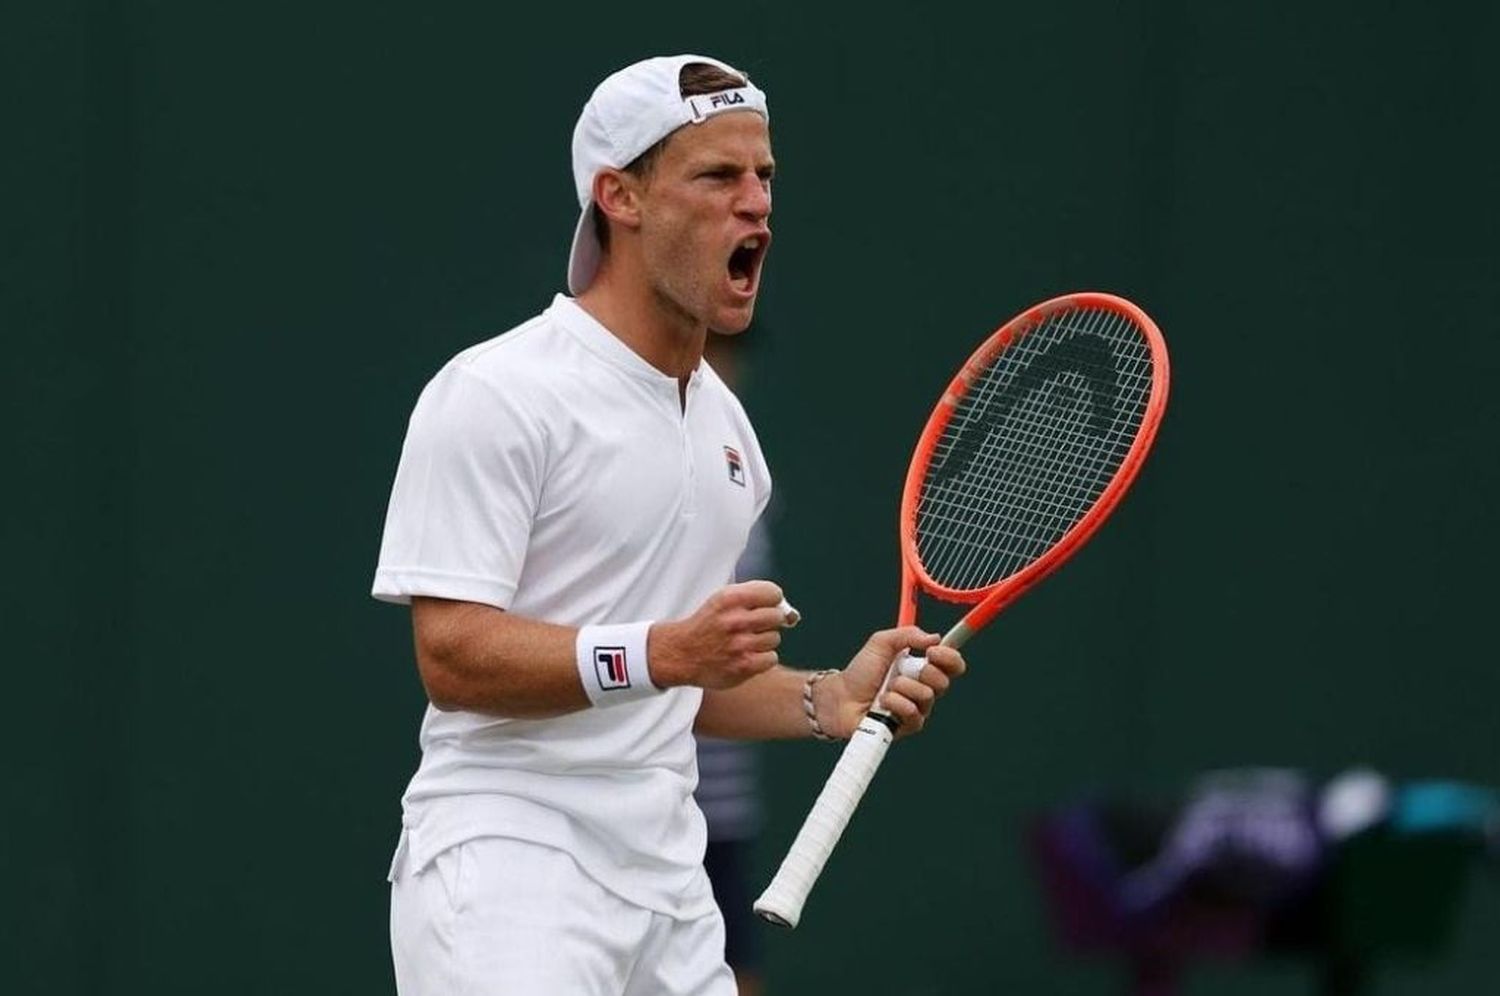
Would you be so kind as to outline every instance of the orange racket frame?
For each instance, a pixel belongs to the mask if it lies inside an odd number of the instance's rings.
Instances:
[[[898,624],[904,626],[916,623],[918,589],[943,601],[975,605],[944,638],[945,645],[959,646],[993,619],[995,615],[1072,556],[1106,520],[1132,484],[1154,440],[1166,404],[1170,378],[1169,362],[1165,342],[1155,323],[1138,306],[1123,298],[1102,292],[1081,292],[1065,295],[1037,304],[1000,327],[973,353],[947,387],[919,437],[905,482],[900,513],[900,537],[902,576]],[[927,468],[942,433],[975,380],[989,368],[995,355],[1018,342],[1059,310],[1098,308],[1122,314],[1144,331],[1152,356],[1152,387],[1142,423],[1120,467],[1093,506],[1052,548],[1022,570],[989,586],[977,589],[954,589],[938,584],[928,575],[918,556],[915,531],[920,494]]]

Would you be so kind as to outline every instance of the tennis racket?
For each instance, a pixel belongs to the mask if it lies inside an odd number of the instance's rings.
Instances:
[[[1134,304],[1110,294],[1078,292],[1038,304],[995,331],[964,364],[937,403],[917,443],[904,486],[899,527],[902,569],[898,625],[915,623],[919,591],[946,601],[974,606],[943,636],[942,644],[960,648],[1003,609],[1074,554],[1108,517],[1133,481],[1153,441],[1166,404],[1170,369],[1165,344],[1154,322]],[[884,757],[899,724],[893,716],[876,707],[859,724],[770,885],[754,904],[755,912],[772,923],[795,928],[812,887]],[[911,664],[911,658],[894,662],[885,682]]]

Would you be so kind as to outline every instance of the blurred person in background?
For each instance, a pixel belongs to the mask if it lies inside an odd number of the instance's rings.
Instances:
[[[708,832],[704,864],[726,925],[726,959],[735,976],[739,996],[760,996],[765,991],[760,934],[762,923],[753,915],[751,883],[753,848],[763,823],[758,747],[752,742],[717,738],[700,734],[697,738],[698,785],[694,797],[704,815]],[[709,335],[703,357],[731,390],[741,391],[755,337],[765,336],[763,323],[743,336]],[[768,521],[773,507],[756,520],[735,570],[736,579],[778,579]]]

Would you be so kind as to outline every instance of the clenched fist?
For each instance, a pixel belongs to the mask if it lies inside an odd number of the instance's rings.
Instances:
[[[685,685],[725,690],[778,665],[777,650],[787,618],[782,606],[783,594],[779,586],[767,581],[750,581],[726,586],[710,596],[692,615],[681,620],[654,623],[648,632],[647,655],[652,683],[662,688]]]

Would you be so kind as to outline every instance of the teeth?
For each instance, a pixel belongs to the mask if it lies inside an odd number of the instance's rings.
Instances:
[[[760,245],[760,240],[757,238],[752,238],[745,241],[742,245],[743,249],[753,250],[758,249]]]

